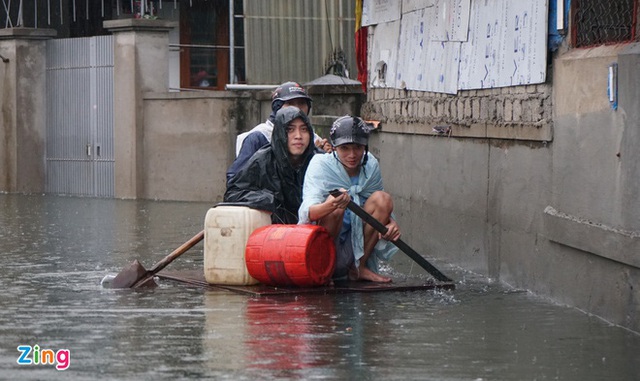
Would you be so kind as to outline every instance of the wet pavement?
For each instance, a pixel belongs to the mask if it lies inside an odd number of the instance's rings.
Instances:
[[[0,270],[0,379],[66,380],[111,379],[311,380],[640,380],[640,335],[568,307],[555,305],[521,290],[515,290],[445,264],[433,262],[439,269],[457,281],[456,291],[423,291],[351,294],[254,297],[221,291],[209,291],[165,281],[153,290],[115,290],[103,288],[99,283],[106,274],[115,274],[137,257],[147,269],[201,230],[209,204],[0,194],[0,245],[3,263]],[[385,269],[394,277],[428,278],[400,254]],[[171,269],[202,268],[203,249],[201,243],[170,264]]]

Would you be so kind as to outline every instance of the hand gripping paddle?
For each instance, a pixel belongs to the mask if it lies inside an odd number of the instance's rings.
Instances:
[[[422,256],[400,239],[395,240],[397,241],[389,241],[396,246],[436,279],[445,282],[452,282],[452,279],[451,279],[442,273],[430,263]],[[386,234],[388,230],[386,227],[358,205],[351,200],[346,207],[370,225],[376,230],[382,234]],[[329,192],[334,197],[338,197],[343,193],[337,189]]]

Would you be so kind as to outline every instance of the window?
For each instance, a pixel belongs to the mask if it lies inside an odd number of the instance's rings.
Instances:
[[[229,0],[195,1],[181,1],[180,24],[180,88],[196,88],[214,90],[224,90],[226,84],[230,83],[230,70],[231,62],[229,52],[230,45],[229,12]],[[243,63],[244,53],[242,48],[234,45],[234,74],[233,83],[242,82],[244,74]],[[242,23],[234,19],[234,33],[233,38],[238,44],[243,45]],[[242,1],[234,1],[234,14],[242,14]]]
[[[606,1],[598,0],[573,0],[573,22],[572,39],[574,47],[586,47],[607,44],[636,41],[636,20],[637,4],[638,0],[610,0]]]

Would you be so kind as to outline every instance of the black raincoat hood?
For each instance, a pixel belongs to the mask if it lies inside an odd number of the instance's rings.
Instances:
[[[306,165],[311,158],[316,147],[313,142],[314,136],[313,128],[307,115],[297,107],[289,106],[280,109],[276,114],[271,142],[272,148],[279,166],[284,168],[289,167],[293,168],[290,162],[289,157],[287,140],[288,140],[287,126],[294,120],[299,118],[307,125],[310,134],[309,145],[306,149],[303,155],[303,162],[302,167],[306,169]]]
[[[296,107],[290,106],[281,109],[276,113],[271,142],[254,154],[247,164],[228,182],[224,198],[225,202],[244,205],[256,209],[272,212],[272,223],[296,224],[298,220],[298,212],[302,199],[302,186],[307,167],[315,152],[315,147],[313,141],[313,128],[306,114]],[[309,129],[310,136],[309,145],[302,156],[301,164],[295,168],[290,162],[287,143],[288,135],[286,130],[289,123],[298,118],[302,119]]]

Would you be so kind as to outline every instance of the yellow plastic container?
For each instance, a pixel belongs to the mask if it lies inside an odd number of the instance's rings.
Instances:
[[[210,284],[237,285],[251,285],[259,283],[248,272],[245,261],[245,250],[248,239],[252,232],[259,227],[271,224],[271,218],[269,213],[242,206],[225,206],[210,208],[205,216],[204,237],[204,273],[206,281]]]

